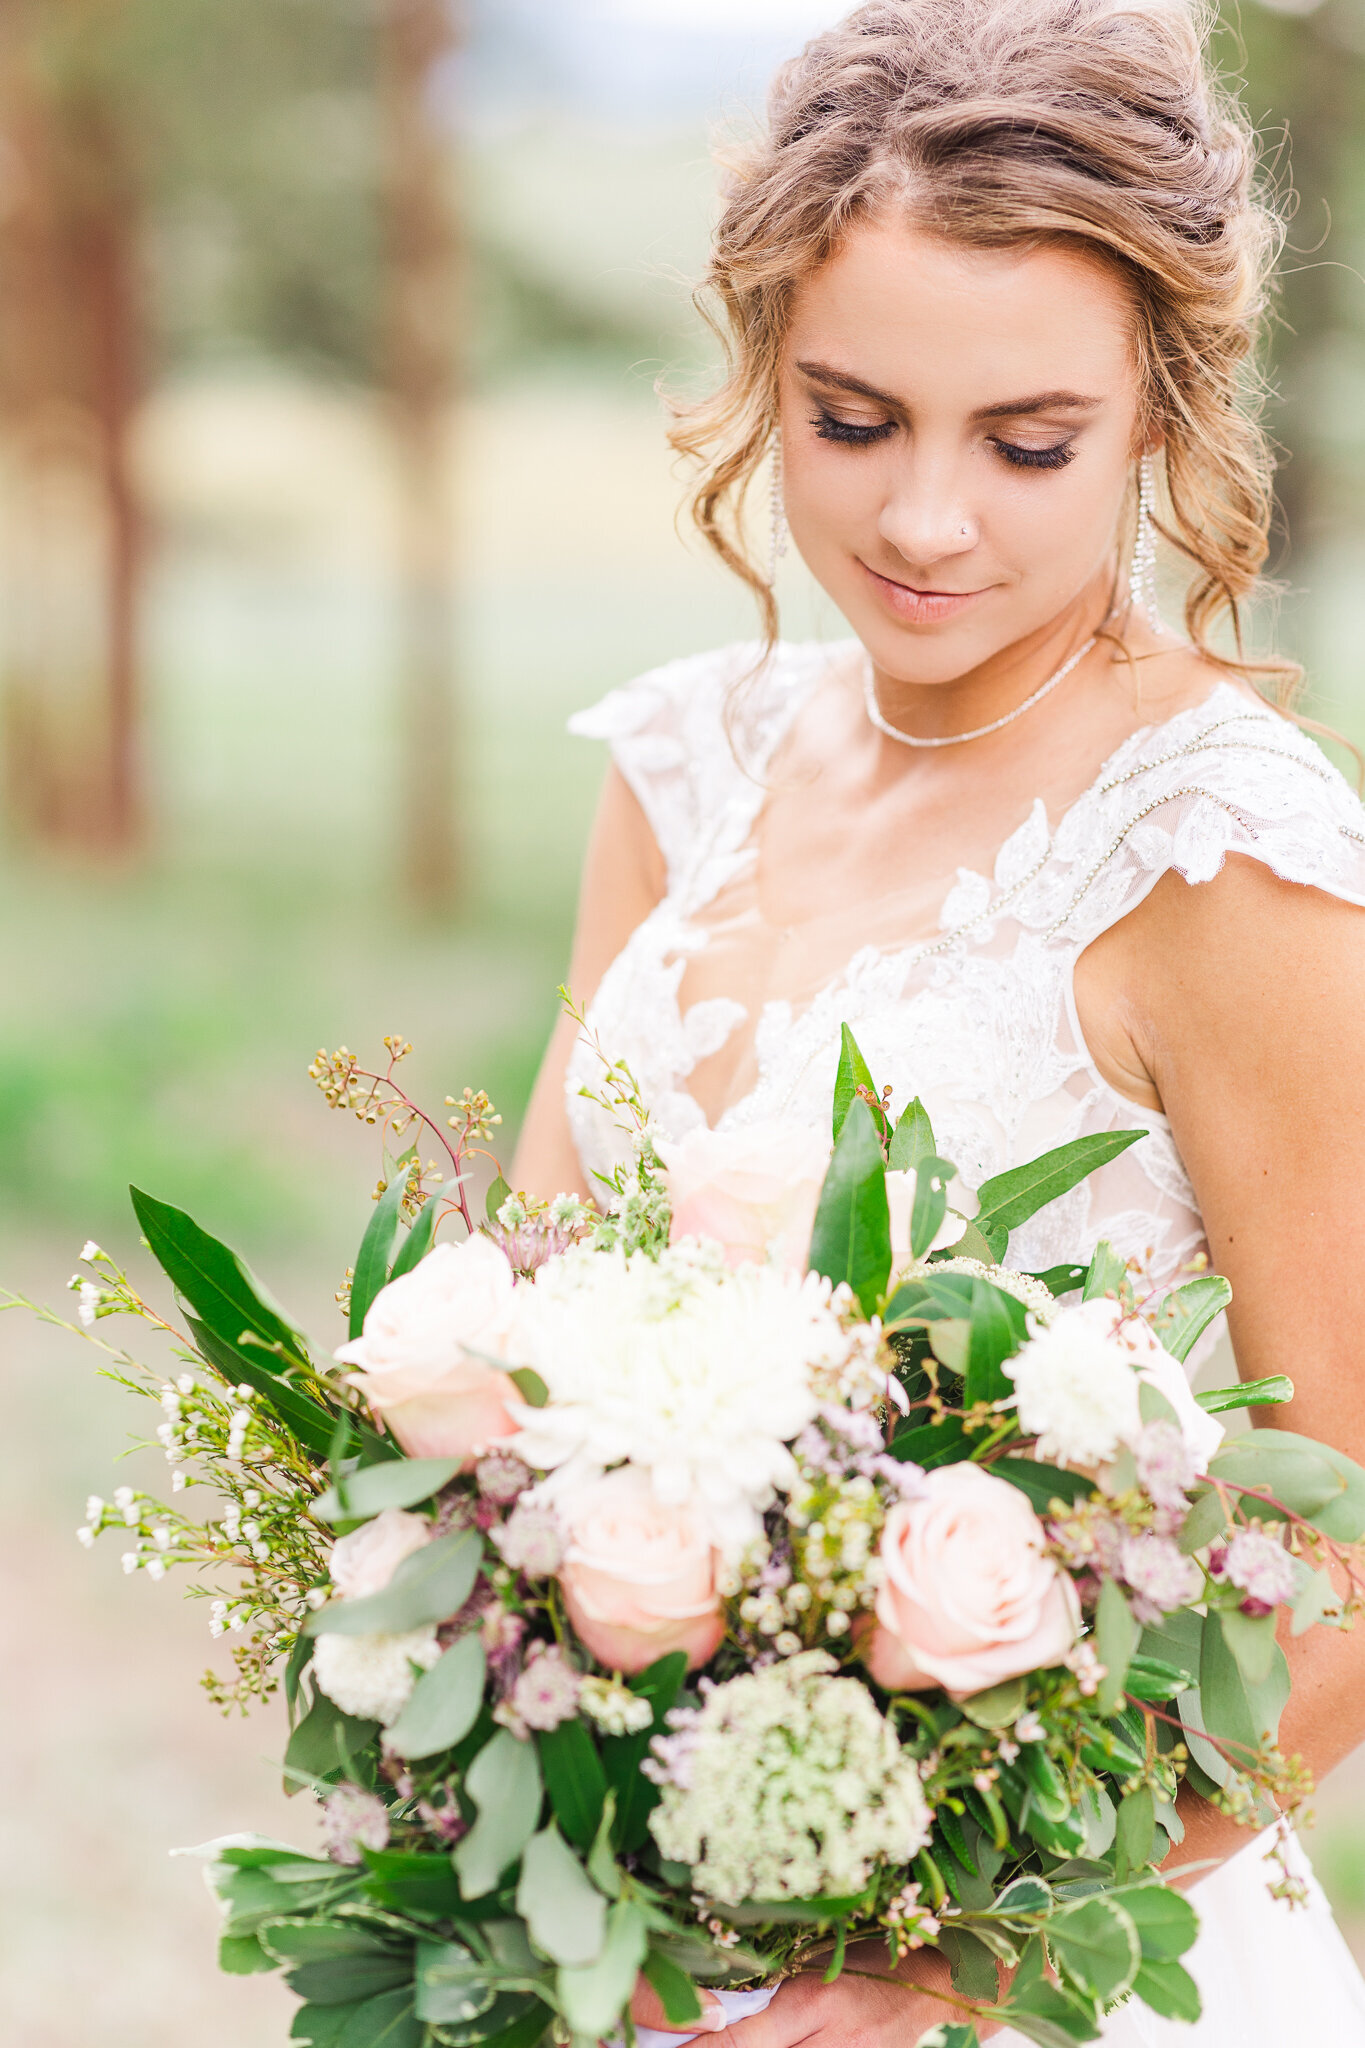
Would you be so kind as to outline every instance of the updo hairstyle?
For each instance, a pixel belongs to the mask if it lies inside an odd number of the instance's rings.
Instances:
[[[699,303],[726,348],[726,377],[714,394],[695,404],[675,403],[671,442],[699,471],[690,510],[706,542],[755,591],[769,645],[778,633],[775,595],[744,540],[743,502],[775,434],[781,350],[793,297],[860,220],[892,210],[916,226],[974,247],[1082,246],[1117,270],[1132,295],[1143,439],[1154,425],[1164,437],[1158,530],[1191,566],[1184,618],[1190,641],[1205,654],[1220,613],[1231,621],[1239,670],[1291,676],[1290,664],[1246,661],[1239,612],[1267,555],[1273,465],[1260,420],[1255,348],[1281,228],[1255,185],[1255,142],[1241,108],[1214,81],[1205,56],[1211,12],[1197,0],[868,0],[779,71],[770,92],[767,132],[728,160],[728,186]]]

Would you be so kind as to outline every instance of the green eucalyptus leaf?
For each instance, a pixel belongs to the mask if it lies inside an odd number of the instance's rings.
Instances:
[[[1119,1803],[1114,1841],[1115,1853],[1115,1874],[1121,1883],[1150,1862],[1155,1842],[1155,1810],[1153,1793],[1149,1786],[1143,1785],[1125,1795]]]
[[[406,1759],[424,1759],[454,1746],[472,1728],[482,1706],[486,1659],[479,1633],[471,1632],[451,1643],[437,1663],[420,1676],[398,1720],[389,1728],[385,1746]]]
[[[355,1635],[404,1633],[449,1619],[463,1606],[473,1588],[483,1557],[483,1541],[476,1530],[466,1529],[435,1539],[403,1560],[382,1592],[361,1598],[334,1601],[309,1616],[304,1625],[309,1636],[332,1632]]]
[[[327,1456],[334,1428],[331,1412],[284,1375],[270,1354],[255,1346],[230,1344],[198,1318],[186,1312],[185,1324],[198,1351],[231,1385],[246,1384],[266,1400],[299,1441],[318,1458]]]
[[[1340,1625],[1342,1613],[1342,1598],[1333,1583],[1330,1572],[1325,1569],[1305,1571],[1295,1598],[1292,1611],[1292,1633],[1296,1638],[1314,1624]]]
[[[951,1163],[931,1154],[921,1159],[917,1168],[910,1223],[910,1247],[912,1258],[919,1260],[927,1254],[944,1222],[947,1205],[947,1188],[956,1171]]]
[[[1196,1402],[1206,1413],[1217,1414],[1254,1406],[1281,1405],[1293,1400],[1295,1390],[1293,1381],[1285,1375],[1275,1375],[1223,1388],[1206,1390],[1195,1395]]]
[[[457,1459],[402,1459],[364,1466],[345,1475],[343,1502],[337,1485],[330,1488],[314,1502],[310,1511],[322,1521],[361,1523],[389,1509],[407,1509],[424,1502],[440,1491],[461,1468]]]
[[[1038,1281],[1057,1299],[1084,1288],[1090,1269],[1085,1265],[1063,1264],[1034,1273],[1029,1276]]]
[[[1215,1487],[1208,1486],[1195,1491],[1191,1507],[1177,1536],[1177,1546],[1185,1555],[1191,1555],[1217,1541],[1227,1529],[1227,1514],[1222,1497]]]
[[[549,1400],[549,1389],[540,1374],[530,1367],[509,1368],[508,1375],[513,1381],[527,1406],[536,1409],[546,1406]]]
[[[682,2026],[700,2019],[703,2009],[696,1986],[689,1976],[657,1948],[650,1948],[641,1966],[647,1979],[657,1994],[663,2007],[665,2017],[671,2026]]]
[[[505,1871],[521,1856],[536,1827],[542,1803],[542,1782],[535,1744],[518,1740],[509,1730],[499,1729],[475,1758],[466,1775],[464,1789],[477,1809],[477,1817],[468,1834],[457,1844],[452,1854],[463,1899],[478,1899],[493,1891]]]
[[[841,1050],[836,1076],[833,1101],[832,1140],[837,1145],[853,1101],[861,1099],[856,1091],[862,1086],[875,1101],[880,1101],[880,1093],[850,1027],[846,1023],[841,1026]],[[885,1123],[879,1110],[874,1120],[880,1125]]]
[[[1263,1745],[1276,1741],[1280,1717],[1289,1692],[1288,1670],[1282,1652],[1272,1643],[1269,1671],[1262,1682],[1249,1681],[1241,1670],[1222,1627],[1210,1625],[1203,1632],[1198,1696],[1204,1731],[1233,1745],[1233,1759],[1257,1754]],[[1181,1695],[1182,1719],[1184,1702],[1190,1695]]]
[[[343,1713],[325,1693],[317,1689],[311,1706],[292,1731],[284,1753],[285,1778],[284,1789],[289,1796],[301,1789],[301,1780],[312,1778],[324,1779],[339,1771],[346,1772],[351,1759],[363,1752],[379,1733],[379,1722],[356,1719]]]
[[[943,1928],[937,1944],[949,1961],[953,1988],[960,1996],[983,2002],[992,2002],[999,1996],[999,1982],[995,1957],[988,1946],[969,1930],[948,1925]]]
[[[407,1188],[409,1176],[405,1165],[394,1169],[392,1179],[374,1206],[357,1254],[351,1291],[348,1332],[352,1342],[362,1335],[365,1317],[375,1298],[387,1283],[388,1272],[399,1227],[401,1207]]]
[[[1114,1580],[1106,1579],[1102,1585],[1096,1613],[1095,1645],[1099,1660],[1106,1670],[1096,1698],[1096,1709],[1101,1718],[1107,1718],[1115,1713],[1122,1701],[1128,1664],[1138,1647],[1140,1631],[1123,1592]]]
[[[603,1954],[606,1938],[606,1901],[593,1885],[581,1861],[565,1841],[554,1823],[531,1837],[522,1853],[522,1869],[516,1897],[517,1911],[525,1921],[535,1946],[556,1963],[576,1968],[595,1962]]]
[[[635,1734],[601,1739],[601,1755],[606,1778],[615,1800],[613,1841],[620,1854],[635,1854],[646,1842],[649,1815],[660,1798],[659,1789],[643,1776],[640,1768],[654,1735],[665,1732],[667,1715],[675,1703],[687,1672],[687,1653],[678,1650],[665,1655],[629,1681],[631,1690],[651,1703],[654,1719],[649,1727]]]
[[[978,1189],[977,1227],[990,1222],[1010,1232],[1137,1141],[1150,1135],[1145,1129],[1092,1134],[1053,1149],[1030,1162],[989,1179]]]
[[[1269,1675],[1276,1642],[1276,1613],[1253,1618],[1234,1609],[1219,1610],[1217,1619],[1224,1639],[1233,1656],[1246,1683],[1253,1687],[1261,1685]]]
[[[485,1212],[488,1223],[495,1223],[500,1208],[513,1192],[504,1177],[500,1173],[493,1178],[488,1188],[485,1199]]]
[[[1244,1486],[1263,1486],[1287,1507],[1311,1520],[1320,1531],[1335,1540],[1355,1543],[1365,1534],[1365,1469],[1331,1446],[1279,1428],[1258,1428],[1226,1440],[1210,1464],[1210,1476]],[[1276,1510],[1266,1504],[1255,1509],[1262,1518],[1274,1517]]]
[[[613,2032],[628,2004],[647,1951],[647,1921],[640,1905],[626,1899],[609,1907],[605,1937],[600,1955],[586,1965],[560,1967],[555,1981],[562,2013],[575,2033],[596,2042]]]
[[[1083,1285],[1083,1302],[1117,1293],[1123,1283],[1127,1270],[1126,1263],[1106,1240],[1101,1240],[1093,1253]]]
[[[891,1266],[890,1221],[886,1190],[884,1158],[871,1111],[856,1097],[849,1107],[820,1195],[809,1253],[809,1268],[839,1284],[847,1282],[868,1316],[873,1314],[886,1288]]]
[[[438,1197],[432,1195],[427,1198],[419,1214],[409,1228],[393,1262],[389,1276],[390,1281],[397,1280],[416,1268],[431,1249],[440,1205]]]
[[[601,1825],[608,1788],[605,1772],[588,1727],[580,1719],[568,1719],[536,1735],[544,1783],[557,1819],[567,1839],[585,1851],[591,1846]]]
[[[305,1343],[299,1330],[237,1255],[198,1226],[187,1213],[133,1188],[129,1190],[137,1219],[151,1251],[180,1295],[189,1303],[203,1322],[230,1346],[237,1349],[244,1332],[250,1332],[267,1349],[276,1346],[302,1364],[308,1363]]]
[[[897,1123],[890,1141],[887,1164],[891,1170],[916,1171],[923,1160],[938,1155],[931,1119],[917,1096],[910,1103]]]
[[[1017,1677],[965,1698],[958,1702],[964,1715],[976,1725],[989,1730],[1003,1729],[1012,1725],[1023,1711],[1027,1700],[1027,1686],[1024,1678]]]
[[[1024,1492],[1038,1511],[1046,1512],[1055,1500],[1068,1505],[1093,1493],[1093,1482],[1082,1474],[1071,1472],[1026,1458],[1008,1456],[994,1460],[990,1468],[992,1475],[1006,1480]]]
[[[971,1352],[971,1323],[965,1318],[945,1318],[931,1323],[928,1332],[930,1348],[938,1362],[958,1376],[965,1378]]]
[[[1022,1305],[985,1279],[973,1277],[968,1354],[964,1385],[964,1405],[970,1407],[977,1401],[996,1402],[1009,1398],[1014,1392],[1013,1382],[1002,1370],[1003,1361],[1016,1352],[1026,1336],[1026,1313]]]
[[[1194,1279],[1169,1294],[1162,1303],[1156,1322],[1157,1332],[1165,1348],[1178,1360],[1186,1359],[1198,1339],[1214,1318],[1226,1308],[1232,1297],[1231,1285],[1220,1274],[1205,1274]]]

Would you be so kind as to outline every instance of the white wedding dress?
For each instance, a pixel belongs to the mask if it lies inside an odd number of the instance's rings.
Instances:
[[[706,1120],[698,1098],[722,1083],[719,1125],[732,1129],[773,1115],[827,1124],[842,1024],[849,1023],[880,1085],[890,1082],[897,1109],[919,1094],[931,1114],[940,1152],[959,1167],[954,1201],[993,1174],[1085,1133],[1143,1126],[1149,1135],[1013,1235],[1010,1261],[1035,1270],[1085,1255],[1101,1236],[1141,1263],[1155,1285],[1172,1280],[1204,1243],[1192,1189],[1164,1119],[1123,1099],[1093,1066],[1080,1031],[1071,984],[1078,954],[1174,867],[1192,884],[1212,878],[1229,852],[1264,861],[1277,875],[1365,906],[1365,812],[1344,781],[1296,727],[1223,682],[1198,706],[1134,734],[1105,762],[1089,789],[1055,822],[1026,798],[989,876],[960,868],[943,901],[913,877],[890,877],[885,893],[797,929],[775,927],[763,916],[758,836],[768,767],[813,689],[850,647],[784,646],[750,679],[757,650],[744,646],[672,663],[614,692],[570,723],[575,734],[608,740],[667,862],[668,891],[605,974],[589,1013],[600,1046],[629,1064],[660,1127],[677,1137]],[[1129,2004],[1108,2021],[1109,2048],[1293,2048],[1298,2041],[1365,2045],[1365,1986],[1300,1853],[1310,1903],[1294,1908],[1269,1897],[1265,1839],[1256,1838],[1193,1890],[1203,1929],[1189,1961],[1203,1993],[1204,2017],[1192,2027]],[[581,1039],[569,1064],[568,1111],[586,1171],[607,1171],[621,1157],[622,1133],[580,1089],[600,1080],[598,1056]]]

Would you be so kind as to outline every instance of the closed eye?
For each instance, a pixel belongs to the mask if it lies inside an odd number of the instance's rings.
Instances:
[[[1065,439],[1047,448],[1029,448],[996,438],[993,444],[1001,456],[1013,466],[1039,468],[1056,470],[1065,467],[1073,458],[1075,452],[1072,443]]]
[[[874,445],[884,440],[896,431],[894,422],[888,421],[871,424],[857,424],[840,419],[836,416],[821,409],[810,422],[820,438],[850,446],[860,447]]]

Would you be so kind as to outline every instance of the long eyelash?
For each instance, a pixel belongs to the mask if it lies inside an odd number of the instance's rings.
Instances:
[[[885,439],[895,431],[895,422],[885,422],[869,426],[858,425],[843,421],[822,410],[811,421],[820,438],[852,446],[870,446]]]
[[[1016,466],[1056,470],[1065,467],[1074,457],[1074,449],[1071,443],[1065,440],[1044,449],[1030,449],[998,439],[993,444],[1005,460]]]

